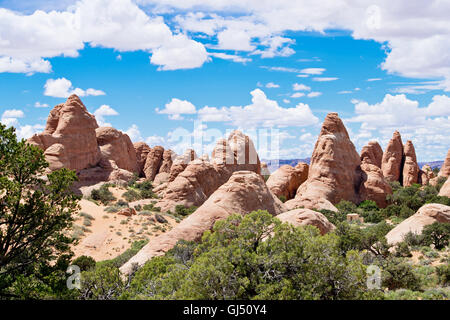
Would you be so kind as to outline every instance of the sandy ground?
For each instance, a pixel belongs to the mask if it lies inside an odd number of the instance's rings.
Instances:
[[[96,204],[90,200],[82,199],[79,204],[81,208],[80,212],[86,213],[93,217],[90,226],[85,226],[86,230],[77,243],[72,249],[77,257],[83,255],[91,256],[97,261],[109,259],[116,257],[128,249],[134,241],[145,239],[150,240],[160,234],[173,228],[177,223],[173,218],[163,215],[168,222],[167,224],[163,224],[156,222],[153,215],[135,215],[131,217],[122,216],[115,213],[109,213],[105,212],[106,206]],[[118,188],[109,188],[117,199],[121,199],[121,195],[127,190]],[[75,225],[82,226],[86,218],[75,215]],[[129,207],[134,207],[131,203]]]

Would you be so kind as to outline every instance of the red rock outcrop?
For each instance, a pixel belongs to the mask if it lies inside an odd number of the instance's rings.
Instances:
[[[266,183],[269,189],[272,193],[278,197],[283,196],[288,200],[294,198],[297,190],[300,185],[307,180],[309,167],[306,163],[299,162],[295,167],[288,165],[284,165],[279,168],[272,174],[270,176]]]
[[[419,167],[417,161],[415,150],[412,141],[408,140],[403,149],[403,156],[404,154],[403,163],[402,175],[403,179],[402,185],[406,187],[406,186],[410,186],[413,184],[418,183],[419,177]]]
[[[96,129],[97,142],[99,146],[103,158],[109,161],[113,161],[118,168],[135,173],[139,172],[135,149],[128,135],[123,133],[120,131],[111,127],[101,127]]]
[[[195,206],[199,206],[205,202],[211,194],[229,179],[233,172],[245,170],[255,172],[260,174],[260,162],[252,141],[240,131],[233,131],[227,140],[221,139],[217,142],[216,146],[212,153],[211,162],[199,159],[189,162],[185,169],[172,181],[168,184],[166,188],[162,193],[164,197],[157,205],[164,211],[170,210],[173,211],[176,205],[183,205],[187,207]]]
[[[196,159],[197,159],[197,155],[193,149],[187,149],[184,153],[184,154],[177,157],[174,161],[171,167],[170,171],[169,182],[173,181],[181,172],[183,172],[186,167],[187,167],[188,163]],[[208,161],[210,160],[205,160]]]
[[[392,189],[391,187],[384,177],[380,168],[373,164],[364,162],[361,164],[362,176],[362,181],[359,192],[361,200],[371,200],[376,202],[377,206],[384,209],[387,205],[386,196],[392,193]]]
[[[365,163],[374,165],[380,168],[381,168],[382,163],[383,153],[382,149],[378,142],[374,141],[370,141],[367,145],[362,148],[360,157],[361,161]]]
[[[449,149],[446,156],[443,166],[442,166],[438,175],[440,177],[449,177],[450,175],[450,149]]]
[[[444,184],[441,188],[439,194],[439,196],[445,196],[450,198],[450,178],[447,178],[446,182]]]
[[[359,197],[358,193],[361,180],[360,157],[350,139],[347,131],[343,123],[336,113],[329,113],[325,119],[313,152],[309,169],[308,179],[298,188],[296,197],[286,202],[286,206],[290,208],[303,207],[312,209],[318,207],[312,207],[319,204],[321,208],[328,208],[333,211],[333,204],[336,204],[343,200],[355,202],[359,202]]]
[[[386,149],[384,153],[383,153],[381,169],[382,169],[383,175],[388,181],[399,181],[402,173],[403,148],[403,145],[399,131],[395,131],[392,138],[388,144]]]
[[[144,171],[145,177],[149,180],[154,180],[154,179],[160,168],[163,160],[164,148],[161,146],[155,146],[155,147],[151,149],[147,156],[146,163],[145,161]]]
[[[287,222],[297,227],[298,226],[312,225],[318,228],[321,234],[323,235],[335,229],[335,226],[321,213],[308,209],[294,209],[296,210],[287,211],[275,217],[283,222]]]
[[[207,201],[192,214],[171,230],[155,238],[119,269],[125,274],[128,274],[132,269],[133,264],[143,265],[147,261],[153,257],[162,255],[169,250],[181,239],[189,241],[199,240],[205,231],[210,230],[214,225],[216,221],[224,219],[235,213],[244,215],[256,210],[266,210],[273,215],[277,215],[285,211],[283,204],[269,191],[261,175],[248,171],[239,171],[233,173],[227,182],[222,185],[209,197]],[[194,161],[202,161],[198,159]]]
[[[136,155],[137,163],[139,171],[139,176],[144,176],[144,169],[146,160],[149,152],[150,152],[151,148],[144,142],[136,142],[138,143],[134,143],[134,147]]]
[[[446,223],[450,223],[450,206],[439,204],[426,204],[419,209],[416,213],[405,220],[398,225],[387,234],[386,237],[388,243],[393,245],[399,242],[403,241],[403,237],[409,232],[412,232],[417,234],[421,234],[424,227],[435,222]]]
[[[434,173],[432,169],[429,165],[424,165],[420,171],[419,172],[419,179],[418,183],[421,183],[422,185],[426,185],[430,183],[430,179],[431,180],[436,177],[435,176]]]
[[[28,140],[28,143],[39,146],[44,152],[45,157],[49,164],[49,170],[56,170],[64,167],[73,170],[79,171],[83,169],[97,165],[100,160],[100,151],[98,147],[95,131],[98,127],[95,117],[89,113],[77,95],[71,95],[65,103],[55,106],[50,112],[44,132],[35,135]]]
[[[169,173],[173,163],[173,158],[177,156],[176,155],[172,150],[168,149],[166,150],[164,150],[163,155],[162,162],[160,167],[158,173]]]

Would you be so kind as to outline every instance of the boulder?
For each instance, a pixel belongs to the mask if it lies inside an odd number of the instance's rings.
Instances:
[[[75,95],[71,95],[65,103],[55,106],[51,111],[48,117],[45,130],[41,134],[36,134],[28,139],[28,143],[38,146],[44,151],[44,155],[49,164],[49,168],[51,171],[63,168],[79,171],[91,167],[96,166],[99,162],[101,157],[100,150],[97,143],[96,132],[98,125],[94,116],[89,113],[79,97]]]
[[[149,152],[150,152],[151,148],[144,142],[136,142],[138,143],[134,143],[134,147],[136,155],[137,162],[139,173],[140,176],[144,176],[144,169],[146,160]]]
[[[211,161],[207,161],[203,159],[198,159],[191,161],[181,173],[177,175],[173,181],[169,182],[166,188],[162,193],[164,198],[157,204],[163,212],[168,210],[173,211],[177,205],[184,205],[185,207],[198,206],[202,205],[209,197],[216,190],[230,178],[233,172],[243,170],[256,172],[260,175],[260,162],[252,141],[240,131],[233,131],[227,140],[221,139],[218,141],[212,153]]]
[[[347,131],[343,123],[336,113],[329,113],[325,119],[311,158],[309,169],[308,179],[298,188],[296,196],[287,206],[294,207],[302,207],[320,209],[314,206],[318,204],[323,208],[326,207],[332,209],[333,205],[338,203],[342,200],[355,202],[359,202],[359,187],[361,183],[361,163],[359,155],[350,139]]]
[[[166,172],[161,172],[156,175],[154,180],[153,182],[153,186],[158,186],[168,182],[169,180],[170,174]]]
[[[399,242],[403,241],[403,237],[409,232],[412,232],[417,234],[421,234],[424,227],[435,222],[446,223],[450,223],[450,206],[439,204],[426,204],[419,209],[416,213],[405,220],[398,225],[387,234],[386,237],[388,243],[394,245]]]
[[[101,127],[96,129],[96,135],[98,144],[103,158],[109,161],[113,161],[118,168],[128,171],[133,172],[137,174],[139,171],[135,149],[128,135],[123,133],[120,131],[111,127]]]
[[[382,169],[383,175],[388,181],[399,181],[402,173],[403,145],[399,131],[395,131],[392,138],[389,142],[384,153],[383,153],[381,169]]]
[[[212,229],[216,221],[224,219],[235,213],[244,215],[256,210],[266,210],[274,216],[286,211],[283,205],[268,189],[261,175],[254,172],[246,171],[238,171],[233,173],[226,183],[222,185],[193,213],[185,219],[178,225],[169,231],[156,237],[119,269],[125,274],[131,272],[133,264],[143,265],[147,261],[153,257],[162,255],[169,250],[174,247],[179,240],[194,241],[199,240],[205,231]]]
[[[321,234],[323,235],[335,229],[335,226],[330,222],[328,220],[323,214],[309,209],[294,209],[296,210],[287,211],[275,217],[283,222],[287,222],[295,226],[313,225],[319,229]]]
[[[144,168],[144,174],[146,178],[146,179],[151,180],[155,180],[154,179],[160,168],[163,160],[164,148],[161,146],[155,146],[155,147],[151,149],[147,156],[147,157]]]
[[[439,196],[445,196],[450,198],[450,178],[447,178],[447,179],[444,184],[441,188],[439,194]]]
[[[438,175],[440,177],[449,177],[450,175],[450,148],[447,153],[446,158],[445,158],[443,166],[442,166]]]
[[[121,210],[116,214],[130,217],[132,216],[137,214],[136,213],[135,209],[131,208],[125,208]]]
[[[414,146],[412,141],[408,140],[403,149],[403,156],[404,154],[403,163],[403,172],[402,170],[403,181],[402,185],[406,187],[419,182],[419,167],[417,163],[417,160]]]
[[[270,191],[277,197],[284,196],[287,201],[294,198],[297,190],[300,185],[307,180],[309,167],[306,163],[299,162],[295,168],[289,165],[284,165],[279,168],[272,174],[270,176],[266,183]]]

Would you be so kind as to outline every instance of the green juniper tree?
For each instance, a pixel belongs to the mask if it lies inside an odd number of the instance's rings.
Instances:
[[[44,172],[48,166],[41,149],[27,144],[25,140],[18,141],[14,129],[0,124],[0,297],[27,298],[40,298],[61,296],[67,293],[65,279],[65,271],[70,262],[72,256],[70,245],[73,240],[67,235],[67,231],[72,225],[72,214],[77,208],[77,198],[71,191],[71,185],[77,179],[74,172],[66,169],[62,169],[49,174],[45,179]]]

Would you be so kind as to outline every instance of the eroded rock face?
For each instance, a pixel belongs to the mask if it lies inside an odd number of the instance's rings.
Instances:
[[[403,241],[403,237],[409,232],[412,232],[417,234],[421,234],[424,227],[435,222],[446,223],[450,223],[450,206],[439,204],[426,204],[419,209],[416,213],[402,222],[389,232],[386,236],[388,243],[394,245],[399,242]]]
[[[423,185],[425,185],[429,184],[431,179],[435,178],[434,172],[433,172],[431,167],[428,165],[424,165],[420,171],[419,172],[419,181],[417,181]]]
[[[268,189],[261,175],[254,172],[246,171],[237,171],[232,174],[228,181],[219,187],[208,199],[205,203],[173,229],[155,238],[125,264],[120,269],[125,275],[131,271],[133,263],[141,265],[153,257],[162,255],[169,250],[180,240],[194,241],[200,239],[203,233],[213,227],[216,221],[224,219],[235,213],[244,215],[256,210],[266,210],[273,215],[277,215],[286,210],[283,205]],[[202,161],[198,159],[194,161]]]
[[[163,155],[162,162],[158,173],[168,173],[169,175],[173,162],[173,158],[177,156],[176,155],[172,150],[168,149],[166,150],[164,150]]]
[[[157,205],[164,211],[168,210],[173,211],[176,205],[183,205],[187,207],[195,206],[199,206],[205,202],[211,194],[229,179],[233,172],[245,170],[255,172],[260,174],[260,162],[252,141],[240,131],[233,131],[229,136],[228,140],[220,139],[212,153],[211,161],[207,161],[203,159],[197,159],[188,163],[186,167],[173,181],[169,182],[166,189],[161,194],[165,195]]]
[[[322,213],[308,209],[297,209],[285,212],[275,217],[283,222],[287,222],[297,227],[298,226],[312,225],[318,228],[321,234],[323,235],[335,229],[335,226],[330,222],[328,220]]]
[[[169,182],[173,181],[181,172],[183,172],[186,167],[187,167],[188,163],[196,159],[197,159],[197,155],[193,149],[187,149],[184,153],[184,154],[177,157],[174,161],[171,167],[170,171]],[[204,161],[208,161],[209,163],[209,159],[203,159]]]
[[[365,163],[374,165],[380,168],[382,163],[383,153],[382,149],[378,142],[374,141],[370,141],[367,145],[362,148],[360,157],[361,161]]]
[[[361,181],[360,157],[349,137],[346,128],[336,113],[329,113],[325,119],[313,152],[309,169],[308,179],[298,188],[296,197],[287,205],[308,208],[312,205],[319,204],[329,207],[343,200],[351,201],[357,203],[359,200],[359,188]]]
[[[50,112],[44,132],[35,135],[28,140],[28,143],[38,146],[44,151],[45,158],[49,163],[49,170],[55,170],[63,168],[79,171],[86,168],[95,166],[99,163],[101,155],[97,142],[95,131],[98,127],[95,117],[89,113],[77,95],[71,95],[64,104],[60,104],[54,107]]]
[[[440,171],[438,175],[440,177],[449,177],[450,175],[450,149],[449,149],[446,156],[443,166],[442,166]]]
[[[151,148],[144,142],[136,142],[138,143],[134,143],[134,147],[136,155],[137,163],[139,171],[139,176],[144,176],[144,169],[146,160],[149,152],[150,152]]]
[[[392,138],[388,144],[386,149],[383,155],[381,168],[384,176],[388,181],[400,181],[402,171],[403,149],[403,145],[399,131],[395,131]]]
[[[300,185],[307,180],[309,167],[306,163],[298,163],[295,168],[289,165],[284,165],[279,168],[272,174],[270,176],[266,183],[269,189],[272,193],[278,197],[283,196],[288,200],[294,198],[297,190]]]
[[[96,129],[97,142],[98,144],[103,158],[114,162],[117,167],[124,170],[136,173],[139,172],[135,149],[128,135],[123,133],[120,131],[111,127],[101,127]]]
[[[368,146],[363,147],[361,154],[361,168],[362,172],[361,179],[361,183],[359,192],[361,200],[371,200],[376,202],[379,207],[384,208],[387,206],[386,196],[392,193],[392,189],[384,177],[381,168],[382,150],[380,146],[377,142],[369,142]]]
[[[450,178],[447,178],[446,182],[444,184],[441,188],[439,194],[439,196],[445,196],[450,198]]]
[[[381,170],[378,166],[368,163],[364,162],[361,164],[362,176],[362,182],[360,188],[360,194],[361,200],[371,200],[376,202],[377,206],[384,209],[387,205],[386,196],[392,193],[392,189],[391,187],[384,177]]]
[[[160,168],[163,161],[164,148],[161,146],[155,146],[155,147],[151,149],[147,156],[146,163],[145,161],[144,171],[145,177],[149,180],[154,180],[154,179]]]
[[[403,161],[403,181],[402,185],[406,187],[406,186],[410,186],[413,184],[418,183],[419,179],[419,167],[417,161],[415,150],[412,141],[408,140],[404,147],[403,152],[404,156]]]

